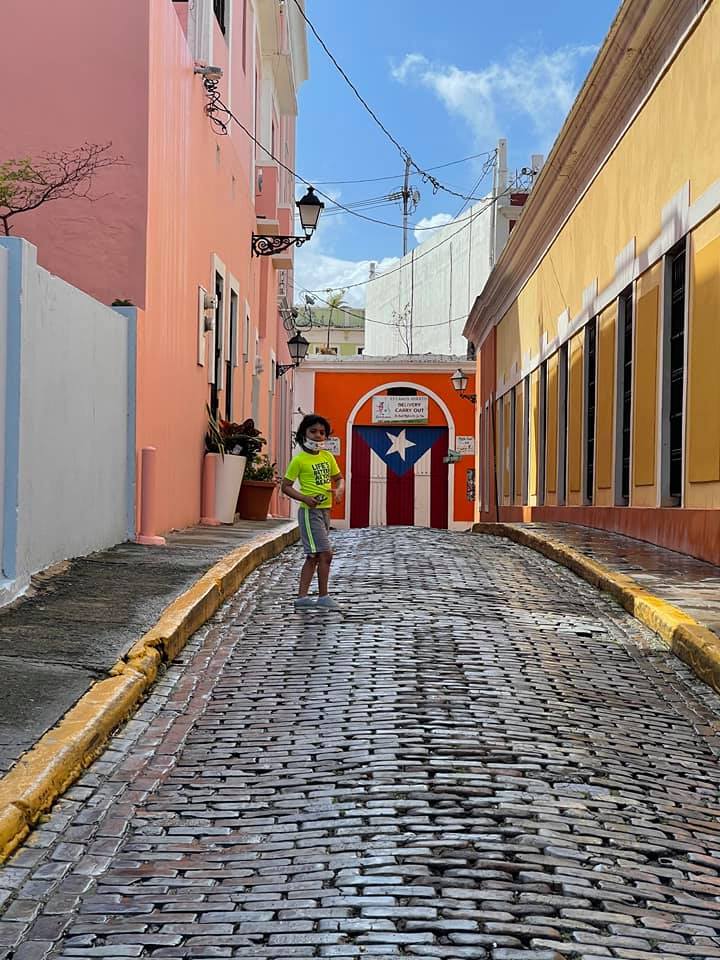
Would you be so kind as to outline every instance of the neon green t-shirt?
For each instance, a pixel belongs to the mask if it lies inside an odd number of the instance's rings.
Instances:
[[[305,495],[313,496],[321,494],[325,497],[322,502],[318,502],[318,508],[330,508],[332,504],[331,491],[331,479],[340,475],[340,470],[334,456],[327,451],[322,450],[315,454],[311,454],[303,451],[295,455],[290,462],[285,473],[285,479],[293,482],[299,479],[300,492]],[[307,505],[301,503],[299,507],[307,509]]]

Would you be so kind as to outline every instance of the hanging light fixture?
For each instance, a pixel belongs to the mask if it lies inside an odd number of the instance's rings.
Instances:
[[[464,391],[466,390],[468,383],[468,377],[459,367],[452,375],[450,379],[453,387],[460,397],[468,400],[474,404],[476,403],[477,398],[476,394],[466,394]]]
[[[264,235],[252,234],[251,251],[253,256],[270,256],[282,252],[292,246],[300,246],[310,239],[317,227],[320,215],[324,207],[324,203],[320,201],[314,192],[314,188],[310,185],[305,195],[296,203],[304,236]]]
[[[288,364],[276,364],[276,378],[282,377],[289,369],[297,368],[306,357],[309,343],[300,333],[296,332],[295,335],[288,340],[287,344],[292,363]]]

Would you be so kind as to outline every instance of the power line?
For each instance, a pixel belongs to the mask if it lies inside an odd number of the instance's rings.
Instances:
[[[488,209],[498,202],[500,198],[509,194],[511,187],[491,200],[480,209],[476,211],[463,221],[455,221],[463,223],[461,227],[453,233],[444,238],[437,243],[425,250],[415,256],[416,261],[432,252],[451,240],[464,230],[473,221]],[[338,288],[350,289],[365,285],[376,280],[390,276],[404,269],[406,265],[401,263],[399,266],[366,280],[353,283],[343,283],[337,284]],[[309,293],[313,294],[323,292],[319,291],[310,290]],[[441,227],[434,227],[430,229],[438,230]]]
[[[318,184],[323,185],[346,185],[394,180],[398,180],[403,177],[403,171],[397,174],[379,177],[365,179],[345,180],[334,180],[314,181]],[[483,157],[494,157],[496,153],[496,149],[469,156],[456,160],[428,167],[427,170],[436,170],[463,163]],[[416,171],[412,176],[417,176],[419,175]]]
[[[387,137],[398,150],[402,158],[414,168],[424,181],[430,183],[434,193],[441,190],[465,200],[465,196],[444,185],[427,171],[422,168],[416,163],[407,149],[403,147],[383,123],[361,94],[355,85],[323,40],[312,22],[306,14],[299,0],[294,0],[295,5],[301,16],[337,70],[351,89],[364,108]]]
[[[208,97],[208,102],[205,107],[205,112],[215,129],[222,135],[228,135],[228,121],[233,120],[238,126],[267,156],[273,160],[283,169],[305,185],[314,189],[316,193],[333,205],[363,220],[396,229],[403,230],[403,225],[390,222],[367,216],[351,209],[320,190],[316,190],[312,183],[303,177],[277,157],[263,144],[259,141],[222,100],[217,88],[218,81],[205,77],[204,84]],[[412,225],[413,230],[434,230],[438,228],[431,226]]]
[[[217,81],[205,78],[204,85],[208,95],[208,102],[205,108],[206,115],[217,131],[222,135],[228,135],[228,121],[233,120],[244,133],[269,157],[273,160],[283,169],[306,186],[314,188],[315,192],[334,206],[366,221],[402,230],[404,225],[390,222],[367,216],[351,209],[320,190],[315,190],[313,184],[287,165],[262,144],[239,119],[222,100],[217,90]],[[434,226],[411,225],[414,231],[437,230]],[[222,114],[228,119],[223,121]],[[472,216],[467,219],[472,221]]]

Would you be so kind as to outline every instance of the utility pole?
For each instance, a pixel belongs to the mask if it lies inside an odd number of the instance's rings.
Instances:
[[[409,187],[409,179],[411,167],[411,159],[408,155],[405,160],[405,168],[404,183],[402,192],[403,204],[403,256],[407,255],[408,247],[408,219],[411,194]]]

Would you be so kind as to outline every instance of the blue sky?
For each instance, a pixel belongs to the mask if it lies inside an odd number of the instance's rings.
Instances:
[[[548,4],[518,0],[508,4],[469,0],[441,3],[428,0],[364,0],[360,4],[339,0],[307,0],[306,11],[322,38],[391,133],[423,169],[494,149],[499,136],[508,137],[510,171],[529,165],[531,153],[547,153],[619,7],[619,0],[595,0],[581,5],[574,0],[555,0]],[[314,38],[309,33],[310,79],[300,90],[297,171],[345,204],[384,195],[402,187],[403,163],[397,150],[363,109]],[[385,265],[402,253],[402,230],[373,224],[346,213],[322,217],[316,236],[296,253],[296,286],[322,290],[365,278],[370,259]],[[442,192],[434,195],[430,186],[414,179],[422,198],[411,222],[428,227],[458,213],[463,201]],[[432,171],[443,182],[460,192],[470,192],[482,171],[482,158]],[[399,204],[368,210],[366,215],[398,224],[402,221]],[[364,303],[364,287],[348,291],[347,302]],[[392,178],[373,183],[323,183],[388,176]],[[411,234],[411,245],[432,235],[428,230]],[[492,183],[488,177],[474,194],[487,194]]]

